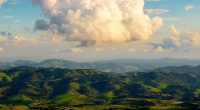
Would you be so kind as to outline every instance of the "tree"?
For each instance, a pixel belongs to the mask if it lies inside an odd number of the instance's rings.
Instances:
[[[75,82],[71,82],[69,85],[71,90],[79,90],[80,88],[80,87],[79,83]]]

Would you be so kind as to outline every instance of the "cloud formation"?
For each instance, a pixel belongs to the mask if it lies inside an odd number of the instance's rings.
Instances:
[[[41,30],[56,34],[59,36],[63,36],[67,41],[71,41],[80,42],[80,46],[92,46],[98,44],[109,42],[127,42],[141,40],[148,40],[163,24],[162,18],[157,17],[151,18],[144,13],[144,0],[33,0],[34,3],[40,6],[45,16],[46,16],[47,20],[40,20],[36,21],[35,26],[35,30]]]
[[[175,25],[172,25],[169,30],[169,31],[171,35],[169,38],[165,38],[162,43],[158,44],[150,44],[156,49],[162,49],[160,48],[164,49],[167,49],[182,50],[192,47],[196,47],[200,46],[200,33],[196,32],[189,31],[179,32],[176,27]]]
[[[190,11],[194,9],[195,7],[196,6],[190,4],[188,5],[187,5],[184,7],[186,11]]]
[[[24,43],[22,42],[26,39],[22,37],[20,37],[16,34],[11,33],[7,33],[3,31],[1,31],[0,34],[0,41],[1,45],[7,45],[11,42],[16,43],[14,44],[19,44]]]
[[[16,35],[18,34],[9,33],[4,31],[0,31],[0,45],[1,51],[3,51],[6,49],[4,48],[10,45],[21,45],[25,43],[28,43],[31,44],[29,43],[33,44],[37,43],[37,40],[32,38],[20,36]]]
[[[170,11],[166,9],[146,9],[143,11],[147,14],[152,15],[150,14],[157,15],[165,13],[168,13]]]

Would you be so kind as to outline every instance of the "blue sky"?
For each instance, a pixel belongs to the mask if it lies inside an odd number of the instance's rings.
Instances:
[[[1,6],[0,9],[0,15],[1,19],[0,22],[2,30],[16,27],[17,28],[17,24],[22,23],[20,24],[25,25],[29,27],[29,28],[33,28],[35,20],[42,18],[44,18],[44,17],[39,7],[33,4],[31,0],[8,0],[8,2]],[[165,9],[170,11],[168,13],[164,13],[157,16],[160,16],[164,18],[170,18],[172,19],[168,21],[164,21],[169,25],[171,25],[168,23],[172,23],[176,22],[175,19],[180,19],[182,20],[178,22],[182,22],[183,24],[189,22],[191,26],[192,25],[193,25],[198,28],[200,27],[196,22],[200,17],[199,13],[200,7],[200,2],[197,0],[162,0],[159,2],[146,1],[144,9]],[[194,5],[194,7],[196,8],[189,12],[186,12],[184,8],[184,7],[188,5]],[[14,22],[16,25],[12,25]]]
[[[20,24],[25,25],[30,27],[34,25],[34,21],[42,17],[42,14],[39,8],[39,7],[36,6],[32,4],[33,3],[29,0],[18,0],[17,2],[10,0],[8,0],[8,2],[1,6],[0,11],[1,20],[0,23],[1,25],[5,26],[4,29],[6,28],[10,28],[10,27],[14,28],[18,26]],[[12,25],[13,23],[17,25]]]
[[[16,0],[8,0],[8,2],[3,5],[0,9],[0,13],[1,19],[0,24],[6,27],[6,28],[10,28],[12,23],[19,23],[23,22],[22,24],[31,27],[29,28],[33,28],[35,20],[39,19],[44,17],[39,7],[33,4],[31,0]],[[169,13],[165,13],[158,16],[160,16],[164,18],[168,18],[181,19],[183,23],[185,22],[189,22],[194,25],[198,25],[199,24],[195,22],[200,18],[199,12],[200,8],[200,2],[197,0],[163,0],[159,2],[157,2],[147,1],[144,8],[149,9],[166,9],[170,11]],[[186,5],[190,5],[190,4],[195,6],[196,8],[194,9],[190,12],[185,12],[184,6],[185,7]],[[173,20],[169,22],[171,23],[175,22]],[[18,26],[16,25],[12,25],[13,27]],[[13,17],[16,19],[11,19]],[[10,21],[9,19],[10,17]]]
[[[66,40],[66,36],[69,36],[69,33],[62,33],[57,29],[51,30],[53,26],[52,20],[58,20],[55,22],[60,22],[58,19],[53,19],[56,17],[45,14],[46,13],[53,14],[49,11],[54,11],[47,6],[56,1],[58,7],[59,1],[55,0],[47,0],[42,4],[33,4],[31,0],[8,0],[0,6],[0,32],[6,33],[6,35],[0,34],[0,60],[11,60],[24,59],[39,60],[49,58],[60,58],[72,60],[85,61],[90,61],[104,59],[127,58],[162,58],[166,57],[187,58],[195,58],[199,59],[199,56],[193,55],[200,52],[199,46],[200,42],[200,21],[199,23],[200,15],[199,13],[200,9],[200,1],[196,0],[146,0],[145,5],[143,9],[145,14],[152,19],[158,16],[163,20],[163,25],[161,26],[152,33],[152,35],[148,35],[148,40],[145,40],[138,38],[133,37],[140,40],[135,40],[128,42],[124,42],[123,39],[115,39],[110,42],[110,38],[105,41],[95,40],[96,45],[88,46],[78,46],[79,42],[83,44],[83,38],[79,36],[70,40]],[[34,30],[36,21],[42,19],[46,20],[50,28],[45,30]],[[70,11],[66,8],[60,8],[56,7],[61,11],[65,12]],[[86,38],[90,40],[94,40],[94,39]],[[52,33],[56,30],[57,33]],[[67,23],[62,26],[68,25]],[[59,16],[55,16],[60,19]],[[66,29],[64,32],[68,32]],[[49,35],[53,35],[50,38]],[[88,44],[91,42],[85,42]],[[105,37],[102,37],[103,40]]]

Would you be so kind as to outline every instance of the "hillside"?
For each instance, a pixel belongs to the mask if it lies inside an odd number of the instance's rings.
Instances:
[[[162,72],[154,71],[148,73],[138,72],[131,72],[123,74],[110,73],[102,72],[97,70],[89,69],[75,69],[45,68],[23,67],[15,67],[0,71],[0,104],[5,105],[20,105],[27,106],[31,108],[59,107],[69,106],[72,107],[81,107],[97,105],[106,105],[104,104],[113,105],[124,105],[139,106],[139,107],[144,105],[148,107],[157,105],[158,104],[171,104],[177,100],[181,100],[186,102],[199,100],[200,80],[199,81],[200,75],[199,73],[189,73],[185,74],[181,73],[166,73]],[[162,102],[158,102],[159,99]]]
[[[191,73],[200,73],[200,66],[191,66],[186,65],[182,66],[171,66],[158,68],[153,71],[168,73],[186,73],[184,74]]]

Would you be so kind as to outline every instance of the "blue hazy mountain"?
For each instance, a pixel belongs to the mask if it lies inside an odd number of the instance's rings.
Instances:
[[[177,59],[169,58],[165,58],[163,59],[157,59],[153,60],[143,59],[120,59],[104,61],[88,62],[81,63],[77,62],[70,61],[61,59],[47,59],[39,62],[35,62],[26,60],[20,60],[12,62],[2,63],[0,63],[0,69],[5,69],[11,67],[23,66],[42,67],[55,67],[73,69],[95,69],[106,72],[111,72],[122,73],[126,72],[135,71],[147,72],[153,70],[157,68],[163,67],[174,66],[182,66],[186,65],[195,66],[200,65],[200,60],[186,59]]]

